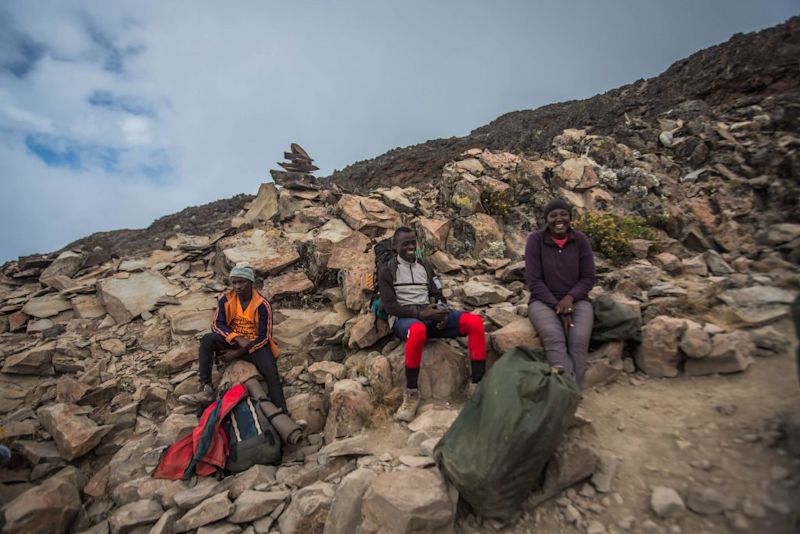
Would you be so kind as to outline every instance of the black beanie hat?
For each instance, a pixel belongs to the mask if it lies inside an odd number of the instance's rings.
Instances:
[[[544,218],[546,222],[548,213],[556,209],[564,209],[569,213],[571,219],[572,213],[572,208],[570,204],[563,198],[559,198],[554,200],[547,204],[544,210]]]

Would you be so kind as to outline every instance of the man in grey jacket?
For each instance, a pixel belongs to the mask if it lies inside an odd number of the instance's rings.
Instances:
[[[409,422],[414,418],[420,401],[418,380],[424,345],[428,338],[453,338],[461,336],[468,336],[468,348],[471,361],[471,383],[468,395],[472,393],[485,372],[486,347],[483,321],[479,316],[450,308],[446,302],[439,279],[428,260],[418,260],[416,256],[417,242],[415,232],[409,227],[400,227],[394,232],[393,245],[396,256],[383,264],[378,273],[379,290],[382,304],[389,317],[389,322],[396,336],[405,341],[405,365],[406,385],[402,404],[395,416],[397,420]]]

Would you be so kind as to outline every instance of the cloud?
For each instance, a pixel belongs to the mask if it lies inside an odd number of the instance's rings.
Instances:
[[[86,99],[90,105],[111,110],[123,111],[133,115],[140,115],[152,117],[156,116],[155,106],[144,98],[140,96],[126,95],[118,95],[108,90],[96,90]]]

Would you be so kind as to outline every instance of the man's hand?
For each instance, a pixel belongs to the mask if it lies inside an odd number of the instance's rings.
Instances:
[[[555,310],[556,315],[571,315],[573,311],[573,306],[574,300],[571,295],[566,295],[557,303]]]
[[[241,348],[244,349],[248,348],[249,344],[251,343],[250,340],[249,340],[242,336],[238,336],[234,338],[234,342]]]
[[[434,304],[430,304],[420,312],[419,315],[419,320],[425,321],[428,320],[432,320],[438,323],[447,318],[449,311],[441,309]]]

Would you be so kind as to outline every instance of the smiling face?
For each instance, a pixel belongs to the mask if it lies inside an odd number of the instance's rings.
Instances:
[[[546,222],[548,230],[551,235],[559,239],[565,237],[570,226],[571,222],[571,217],[569,211],[559,208],[551,210],[548,214]]]
[[[415,233],[410,232],[400,232],[395,237],[395,251],[399,257],[412,264],[416,259],[415,253],[417,245]]]

